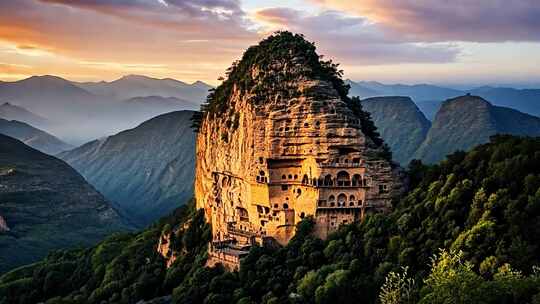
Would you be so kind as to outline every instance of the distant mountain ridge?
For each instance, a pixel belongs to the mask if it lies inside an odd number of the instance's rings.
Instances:
[[[414,158],[421,159],[426,162],[431,163],[437,162],[456,150],[468,150],[479,144],[489,142],[490,136],[497,134],[506,134],[526,136],[540,136],[540,118],[520,112],[510,108],[495,106],[479,96],[465,95],[444,102],[436,116],[425,140],[415,153]]]
[[[71,81],[55,76],[46,75],[33,77],[13,82],[0,82],[0,101],[8,101],[12,105],[24,108],[48,119],[50,123],[45,126],[35,124],[43,129],[74,145],[79,145],[92,139],[110,135],[136,126],[142,122],[158,115],[173,111],[184,110],[198,110],[201,103],[205,100],[211,86],[199,81],[189,84],[172,79],[159,79],[137,75],[129,75],[110,82],[88,82],[84,83]],[[138,102],[131,102],[134,97]]]
[[[381,97],[369,98],[362,100],[362,107],[370,113],[382,137],[391,148],[394,160],[405,166],[413,159],[420,159],[425,162],[432,163],[442,160],[445,156],[457,150],[468,150],[476,145],[488,142],[491,135],[506,134],[526,136],[540,136],[540,118],[510,108],[495,106],[479,96],[465,95],[446,100],[439,109],[431,126],[429,122],[408,97]]]
[[[115,204],[124,215],[128,216],[141,225],[145,225],[166,214],[183,203],[192,196],[195,158],[195,134],[191,128],[192,111],[177,111],[158,116],[143,123],[135,128],[121,132],[105,139],[90,142],[73,150],[62,153],[58,155],[75,168],[91,183],[111,201]]]
[[[33,148],[50,155],[53,155],[73,148],[73,146],[69,145],[52,135],[23,122],[13,120],[11,121],[0,119],[0,133],[17,139]]]
[[[11,137],[0,135],[0,179],[2,187],[0,187],[0,216],[3,223],[9,230],[0,229],[0,273],[17,266],[30,263],[44,257],[52,250],[82,245],[87,247],[113,232],[131,229],[111,207],[104,197],[85,181],[83,177],[61,160],[38,151]]]
[[[160,79],[139,75],[128,75],[110,82],[100,81],[102,82],[80,82],[75,84],[84,89],[97,95],[113,98],[117,100],[123,100],[138,97],[154,96],[169,97],[175,97],[180,99],[187,100],[193,103],[199,104],[205,101],[208,91],[213,87],[200,81],[190,84],[170,78]]]
[[[22,107],[14,105],[8,102],[4,102],[0,107],[0,118],[7,120],[14,120],[26,123],[36,127],[41,128],[45,127],[51,123],[50,121],[43,117],[33,113]]]
[[[351,86],[349,95],[364,98],[390,96],[406,96],[411,97],[428,119],[433,120],[436,113],[443,101],[452,98],[464,95],[468,93],[478,96],[491,101],[494,105],[512,108],[531,115],[540,116],[540,89],[522,89],[491,87],[487,86],[469,90],[460,90],[427,84],[408,85],[398,84],[384,84],[372,81],[361,81],[355,82],[350,79],[345,82]]]

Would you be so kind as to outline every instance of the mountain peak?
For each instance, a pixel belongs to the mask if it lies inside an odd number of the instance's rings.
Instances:
[[[469,94],[468,92],[466,95],[460,96],[446,100],[443,104],[443,107],[448,106],[455,104],[460,104],[460,106],[465,103],[471,105],[475,104],[480,105],[487,105],[491,106],[491,103],[479,96]]]
[[[25,79],[21,80],[21,82],[38,82],[45,83],[66,84],[71,84],[71,82],[65,79],[58,76],[50,75],[36,75]]]
[[[125,75],[120,78],[115,80],[109,83],[130,82],[128,83],[134,82],[138,83],[143,82],[148,82],[159,81],[159,79],[150,77],[148,76],[132,74],[128,74],[130,75]]]
[[[191,84],[192,86],[203,87],[212,87],[212,86],[202,81],[198,80],[196,81]]]
[[[304,90],[312,90],[306,87],[301,87],[300,84],[311,82],[308,86],[325,86],[327,90],[333,90],[343,100],[347,100],[348,88],[341,78],[342,72],[337,69],[337,65],[329,61],[323,61],[317,53],[314,43],[307,41],[302,34],[296,34],[286,31],[279,31],[264,39],[258,44],[250,47],[245,51],[240,61],[234,62],[227,72],[227,78],[209,95],[207,111],[211,113],[220,112],[227,108],[228,98],[234,90],[253,95],[251,101],[255,104],[259,104],[274,97],[282,99],[287,99],[297,95],[305,94]]]

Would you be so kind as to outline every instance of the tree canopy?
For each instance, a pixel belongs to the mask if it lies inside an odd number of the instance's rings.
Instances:
[[[278,248],[254,247],[242,261],[239,272],[227,272],[221,267],[210,268],[204,267],[210,233],[201,211],[194,211],[193,205],[181,208],[174,214],[140,233],[113,236],[92,248],[56,252],[41,262],[14,270],[0,277],[0,303],[128,303],[172,294],[173,303],[490,303],[540,303],[540,139],[496,135],[491,141],[468,152],[456,152],[438,165],[426,166],[417,161],[411,163],[409,170],[411,189],[403,199],[396,203],[391,213],[370,215],[362,222],[343,226],[325,240],[318,239],[310,233],[315,221],[308,216],[298,225],[296,235],[286,246]],[[155,250],[159,236],[172,231],[171,244],[179,258],[167,269],[163,259]]]

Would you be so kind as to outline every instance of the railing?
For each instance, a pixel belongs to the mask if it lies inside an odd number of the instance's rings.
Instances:
[[[314,187],[323,188],[368,188],[372,187],[368,184],[364,185],[363,184],[339,185],[334,184],[330,185],[327,185],[321,184],[317,186]]]
[[[362,163],[320,163],[317,165],[321,168],[359,168],[364,167],[366,166]]]
[[[364,202],[360,205],[356,204],[352,206],[349,204],[348,206],[346,202],[345,204],[341,206],[337,205],[333,206],[329,206],[327,202],[323,205],[317,205],[317,209],[354,209],[371,208],[375,207],[375,204],[371,203],[372,202],[368,203]]]
[[[242,236],[249,237],[257,236],[258,234],[254,232],[242,230],[229,226],[228,228],[227,226],[227,231],[230,233]]]
[[[318,206],[317,209],[361,209],[365,207],[363,206],[354,205],[356,206],[350,206],[344,205],[346,206]]]

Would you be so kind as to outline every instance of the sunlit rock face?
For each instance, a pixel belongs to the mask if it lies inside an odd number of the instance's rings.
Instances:
[[[214,244],[219,247],[225,242],[234,244],[239,251],[232,255],[241,255],[242,246],[274,240],[282,244],[287,243],[295,233],[295,225],[305,217],[312,216],[315,220],[315,234],[323,238],[343,224],[359,221],[369,212],[384,212],[390,208],[392,199],[398,195],[402,186],[397,169],[387,160],[380,156],[383,149],[362,132],[361,120],[341,96],[331,80],[310,76],[313,69],[302,56],[296,55],[292,58],[272,59],[265,68],[255,64],[249,67],[249,82],[255,83],[255,87],[264,87],[264,91],[247,88],[233,82],[223,83],[230,86],[229,94],[225,100],[224,112],[206,112],[200,124],[197,144],[195,194],[198,206],[205,209],[207,218],[212,224]],[[239,62],[238,69],[246,68]],[[229,79],[235,76],[233,71]]]

